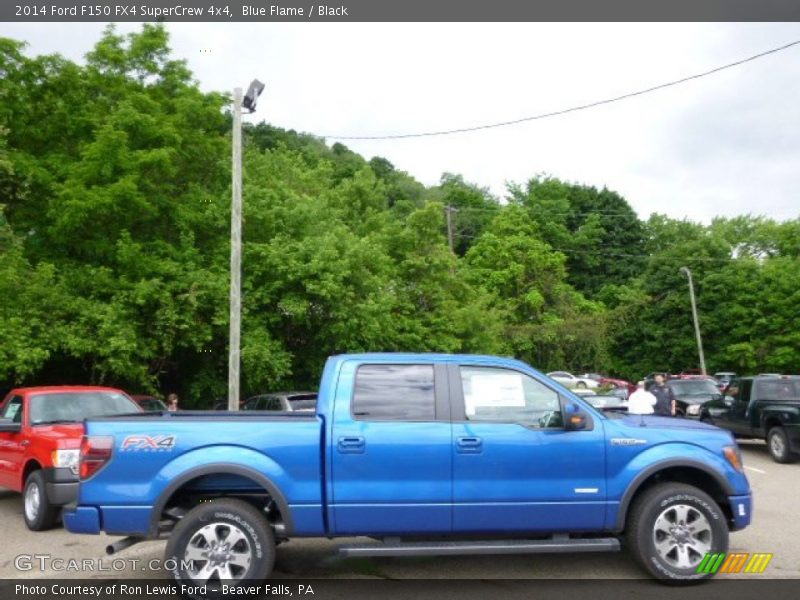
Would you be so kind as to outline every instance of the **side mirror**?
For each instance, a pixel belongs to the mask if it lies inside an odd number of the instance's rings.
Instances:
[[[565,430],[570,431],[577,431],[591,429],[593,428],[593,423],[590,416],[579,408],[581,407],[574,404],[567,404],[566,409]]]
[[[21,423],[15,422],[11,419],[0,419],[0,432],[5,433],[19,433],[21,430]]]
[[[735,400],[732,396],[726,395],[724,396],[723,397],[723,401],[726,406],[731,406],[734,404]]]

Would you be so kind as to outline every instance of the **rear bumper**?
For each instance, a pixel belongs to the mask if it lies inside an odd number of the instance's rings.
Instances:
[[[732,517],[731,530],[734,531],[740,530],[748,526],[751,522],[752,516],[753,503],[752,492],[745,495],[730,496],[729,500],[732,512]]]
[[[47,497],[48,501],[52,504],[61,506],[75,502],[78,496],[78,477],[68,468],[46,468],[41,471],[44,478]]]
[[[72,533],[97,534],[101,532],[99,511],[96,507],[84,506],[69,506],[64,509],[62,518],[65,528]]]

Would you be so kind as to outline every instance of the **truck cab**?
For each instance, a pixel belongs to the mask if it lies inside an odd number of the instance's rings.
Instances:
[[[702,408],[701,419],[730,431],[737,437],[766,440],[770,454],[775,461],[781,463],[793,462],[800,451],[800,376],[769,375],[736,378],[726,387],[721,398],[704,404]]]

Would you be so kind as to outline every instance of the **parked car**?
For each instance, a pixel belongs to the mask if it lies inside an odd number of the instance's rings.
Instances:
[[[611,394],[595,394],[584,396],[584,399],[594,407],[601,410],[605,411],[628,412],[628,402],[626,398]]]
[[[599,387],[599,383],[591,378],[582,377],[578,377],[566,371],[557,371],[548,373],[547,376],[568,388],[575,389],[584,389],[589,388],[593,389]]]
[[[701,412],[701,407],[704,403],[721,398],[721,393],[717,386],[710,380],[702,378],[683,378],[681,379],[673,379],[667,380],[666,384],[672,391],[676,401],[676,415],[692,418],[700,418]]]
[[[591,379],[599,383],[603,382],[601,381],[606,378],[604,375],[597,373],[586,373],[578,375],[579,378]]]
[[[161,399],[148,395],[131,395],[130,398],[134,400],[145,412],[153,412],[166,411],[168,407]]]
[[[719,386],[722,390],[730,384],[732,380],[737,377],[737,373],[733,372],[718,372],[714,374],[714,378],[719,382]]]
[[[628,395],[632,393],[636,390],[636,384],[629,381],[623,379],[606,377],[599,382],[602,387],[611,387],[617,389],[624,389]]]
[[[728,430],[738,437],[766,440],[769,453],[775,461],[781,463],[791,463],[800,451],[800,376],[767,376],[735,378],[724,391],[724,396],[702,406],[701,419]]]
[[[37,531],[50,528],[57,522],[61,506],[77,500],[79,447],[84,430],[83,419],[106,415],[139,413],[142,409],[122,391],[114,388],[87,386],[55,386],[11,389],[0,407],[0,486],[23,493],[23,517],[28,528]]]
[[[317,399],[317,392],[274,392],[276,393],[265,394],[254,396],[247,399],[243,406],[243,410],[261,410],[291,412],[314,412]]]
[[[128,535],[107,548],[111,554],[141,540],[167,538],[165,558],[177,566],[168,575],[187,585],[208,584],[211,591],[222,583],[261,580],[270,575],[278,543],[294,537],[363,537],[339,549],[346,556],[398,556],[619,550],[624,535],[631,554],[657,579],[691,582],[714,576],[697,568],[708,554],[728,550],[728,533],[747,526],[751,518],[751,492],[734,439],[728,432],[697,422],[650,416],[631,417],[598,411],[574,393],[520,361],[488,356],[420,354],[361,354],[330,357],[324,368],[315,413],[287,413],[186,411],[151,415],[89,419],[81,452],[79,501],[64,516],[71,533]]]

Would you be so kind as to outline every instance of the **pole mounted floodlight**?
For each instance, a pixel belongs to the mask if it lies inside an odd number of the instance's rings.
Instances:
[[[706,368],[701,336],[697,309],[693,283],[692,274],[689,268],[684,266],[679,269],[679,272],[686,276],[688,280],[689,290],[692,312],[694,326],[699,357],[701,370],[702,375],[706,375]]]
[[[256,79],[254,79],[250,84],[241,105],[251,113],[255,112],[258,98],[265,88],[265,84]]]

